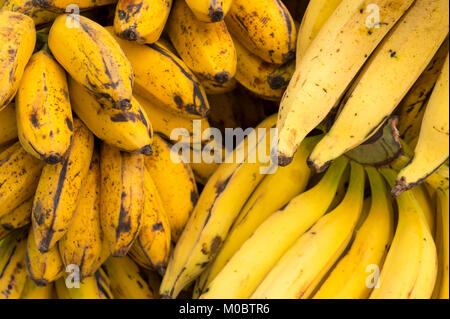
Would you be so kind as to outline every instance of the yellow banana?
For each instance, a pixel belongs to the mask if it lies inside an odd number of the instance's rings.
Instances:
[[[167,31],[175,48],[182,59],[190,69],[200,78],[215,82],[219,84],[223,84],[231,80],[236,75],[236,51],[231,37],[224,22],[210,23],[202,22],[197,19],[187,5],[185,1],[175,1],[168,24]]]
[[[19,139],[24,149],[37,158],[45,161],[50,164],[55,164],[61,161],[70,147],[73,133],[73,127],[72,112],[69,97],[69,92],[65,72],[51,56],[44,51],[39,51],[33,55],[25,69],[17,95],[16,102],[16,106],[18,133]]]
[[[281,102],[277,127],[279,131],[278,156],[280,165],[287,165],[301,142],[308,133],[321,123],[337,103],[352,80],[382,39],[414,1],[410,0],[343,0],[321,29],[305,53],[296,70]],[[373,8],[377,7],[381,21],[372,21],[374,16]]]
[[[10,233],[15,230],[21,228],[30,224],[32,219],[30,218],[31,214],[33,200],[31,197],[11,212],[1,217],[0,218],[0,240],[5,237]]]
[[[181,157],[173,150],[171,145],[158,135],[155,135],[153,147],[154,155],[145,158],[145,165],[151,176],[161,197],[171,228],[172,240],[176,243],[182,231],[198,200],[198,192],[193,173],[189,165],[181,161]],[[173,162],[172,156],[179,162]]]
[[[8,105],[14,98],[19,86],[25,67],[33,52],[36,40],[35,26],[33,20],[29,17],[20,13],[8,11],[0,11],[0,101],[0,111]]]
[[[126,153],[103,142],[101,149],[101,158],[100,162],[101,172],[101,184],[100,207],[101,224],[104,235],[113,256],[118,257],[125,256],[138,235],[142,225],[142,218],[144,199],[144,160],[143,155],[139,154]]]
[[[48,23],[54,20],[59,14],[44,9],[33,3],[33,1],[27,0],[5,0],[3,4],[0,4],[0,11],[9,11],[18,12],[26,15],[32,18],[35,24],[36,25]]]
[[[152,124],[148,118],[147,113],[136,99],[131,98],[131,108],[128,110],[106,109],[102,108],[101,104],[87,90],[74,80],[70,80],[70,92],[72,107],[74,111],[92,132],[99,138],[109,144],[125,151],[132,152],[138,152],[149,156],[153,152],[151,147],[153,136],[153,131]]]
[[[196,182],[199,183],[203,185],[206,185],[208,181],[220,165],[221,164],[219,164],[215,162],[210,163],[206,163],[202,156],[202,161],[199,163],[192,162],[189,164],[194,174]],[[196,149],[195,149],[191,151],[194,152],[199,152],[201,151]],[[222,155],[225,150],[223,148],[222,150]],[[201,150],[203,153],[204,148]]]
[[[217,83],[217,82],[204,79],[199,79],[200,82],[206,93],[206,94],[210,95],[221,94],[227,93],[232,91],[236,88],[237,84],[237,82],[235,78],[233,78],[229,80],[229,81],[222,84]]]
[[[133,71],[130,63],[119,45],[109,33],[99,24],[85,17],[77,15],[64,15],[59,16],[53,24],[49,32],[48,45],[55,58],[74,79],[88,89],[104,106],[120,109],[129,109],[131,105],[133,78]]]
[[[234,38],[241,42],[247,49],[265,61],[270,63],[281,64],[288,62],[295,57],[296,36],[296,27],[293,19],[283,3],[279,0],[234,0],[229,12],[225,20],[228,28]]]
[[[66,285],[66,279],[62,278],[55,282],[56,291],[59,299],[114,299],[113,295],[111,291],[110,280],[102,269],[99,269],[93,276],[85,278],[79,283],[79,287],[74,287],[68,288]]]
[[[53,248],[56,244],[64,235],[68,229],[77,205],[83,181],[87,175],[93,151],[94,137],[83,124],[80,120],[75,119],[73,123],[74,131],[73,139],[71,147],[68,153],[61,163],[53,165],[47,164],[44,168],[41,175],[34,199],[32,214],[32,221],[36,243],[39,251],[43,253],[48,251]]]
[[[195,15],[197,19],[203,22],[219,22],[223,20],[226,15],[227,15],[234,0],[219,0],[221,1],[213,0],[186,0],[186,2],[189,7]]]
[[[361,72],[353,85],[341,111],[331,129],[311,154],[310,162],[317,170],[321,170],[332,160],[346,152],[358,146],[371,137],[380,125],[388,118],[429,63],[448,34],[449,4],[447,0],[417,0],[382,42]],[[369,111],[368,105],[373,105],[374,109]],[[387,75],[385,69],[391,70]]]
[[[136,41],[140,43],[155,43],[160,37],[165,25],[172,7],[172,0],[119,0],[116,9],[114,21],[114,29],[117,35],[129,41]]]
[[[32,0],[33,5],[38,6],[57,13],[66,12],[66,9],[72,5],[77,7],[81,10],[83,10],[115,3],[118,1],[116,0]]]
[[[9,143],[17,139],[17,132],[16,111],[15,104],[11,103],[3,109],[0,113],[0,145],[4,145]]]
[[[34,195],[39,179],[43,165],[43,163],[27,153],[21,146],[19,142],[17,142],[5,150],[0,155],[0,217],[1,217],[11,212],[25,201]]]
[[[27,277],[20,299],[53,299],[53,295],[54,287],[53,283],[45,286],[39,286],[29,277]]]
[[[426,107],[419,138],[412,161],[404,168],[400,172],[397,178],[397,183],[392,193],[397,195],[404,191],[413,187],[424,180],[449,159],[449,57],[448,53],[442,70],[435,87]],[[448,12],[448,2],[445,2],[447,6],[447,14]]]

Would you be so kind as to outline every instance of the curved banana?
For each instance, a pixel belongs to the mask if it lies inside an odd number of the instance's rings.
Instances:
[[[398,195],[420,183],[430,175],[444,163],[448,160],[449,156],[449,60],[449,56],[447,52],[447,57],[440,75],[426,108],[423,120],[419,138],[412,161],[404,168],[400,172],[397,178],[397,183],[393,190],[393,194]],[[445,2],[447,6],[449,2]]]
[[[417,0],[376,50],[353,85],[341,111],[331,129],[324,138],[316,147],[309,160],[314,167],[320,171],[332,160],[365,142],[389,116],[395,109],[429,63],[448,34],[449,4],[447,0]],[[373,106],[375,111],[369,111],[368,105]],[[385,69],[391,70],[387,75]],[[447,140],[449,135],[443,134]]]
[[[223,0],[219,1],[215,0],[186,0],[186,2],[189,7],[195,15],[197,19],[203,22],[211,22],[213,23],[222,21],[226,15],[227,15],[234,0]]]
[[[61,161],[70,147],[73,133],[73,126],[72,111],[70,103],[68,86],[65,72],[53,58],[46,51],[39,51],[33,55],[25,69],[16,99],[16,106],[18,133],[19,139],[24,149],[37,158],[45,161],[50,164],[55,164]]]
[[[72,144],[68,153],[61,163],[53,165],[47,164],[44,168],[41,175],[34,199],[32,214],[32,223],[38,250],[43,253],[52,249],[68,230],[74,214],[84,180],[87,175],[93,152],[94,140],[93,136],[79,119],[75,119],[73,123],[74,134]]]
[[[114,22],[114,29],[117,35],[129,41],[135,41],[139,43],[155,43],[160,37],[170,13],[172,6],[172,0],[119,0],[116,7]]]
[[[39,286],[29,277],[27,277],[20,299],[53,299],[54,287],[53,283],[45,286]]]
[[[34,198],[30,198],[16,208],[11,212],[7,214],[0,217],[0,240],[5,237],[13,231],[28,225],[31,223],[31,217],[30,219],[32,209],[33,199]]]
[[[112,256],[119,257],[126,255],[138,235],[142,225],[142,219],[144,199],[144,160],[143,155],[139,154],[126,153],[105,143],[102,143],[100,164],[101,170],[101,184],[100,207],[101,224],[104,235],[110,249]]]
[[[366,171],[368,175],[371,186],[371,194],[372,198],[367,217],[357,232],[354,240],[349,250],[333,269],[315,295],[313,299],[363,299],[367,298],[372,290],[367,284],[367,278],[371,274],[367,272],[368,267],[375,266],[381,269],[394,234],[394,214],[391,197],[384,180],[374,167],[366,167]]]
[[[33,3],[33,1],[27,0],[5,0],[3,4],[0,4],[0,11],[9,11],[18,12],[26,15],[32,18],[35,24],[36,25],[48,23],[54,20],[59,14],[44,9]]]
[[[85,278],[79,283],[79,287],[75,287],[69,288],[66,285],[66,279],[62,278],[55,282],[56,291],[59,299],[114,299],[111,289],[110,284],[110,280],[103,270],[99,269],[93,276]]]
[[[231,36],[228,31],[225,22],[209,23],[202,22],[197,19],[187,5],[185,1],[176,1],[172,10],[170,18],[168,22],[167,29],[168,34],[175,48],[182,59],[190,69],[200,78],[215,82],[219,84],[223,84],[231,80],[236,75],[236,51]]]
[[[17,139],[18,135],[17,125],[16,118],[16,111],[15,104],[11,103],[3,109],[0,113],[0,145],[4,145],[12,142]]]
[[[22,147],[18,141],[0,154],[0,184],[0,217],[4,216],[11,212],[25,201],[34,195],[36,190],[44,163],[38,160],[26,152]]]
[[[130,63],[117,42],[102,26],[84,16],[63,14],[59,16],[53,24],[49,32],[48,45],[55,58],[74,79],[88,89],[104,106],[120,109],[129,109],[131,104],[133,81],[133,71]]]
[[[283,3],[279,0],[233,0],[229,13],[225,20],[230,33],[250,51],[268,63],[282,64],[290,61],[295,57],[296,35],[296,27],[293,19]]]
[[[33,20],[29,17],[20,13],[8,11],[0,11],[0,111],[8,105],[13,99],[18,89],[25,67],[29,60],[33,52],[36,40],[35,26]]]
[[[414,1],[410,0],[375,0],[343,0],[327,21],[306,51],[297,68],[281,102],[277,127],[279,131],[278,156],[280,165],[288,165],[293,155],[301,142],[307,134],[320,124],[337,103],[359,70],[379,43]],[[373,7],[379,8],[379,15],[383,20],[375,24],[370,22],[374,16]]]
[[[69,81],[71,102],[73,110],[92,132],[99,138],[109,144],[125,151],[132,152],[138,152],[148,156],[153,152],[151,147],[153,136],[153,131],[152,124],[148,118],[147,113],[136,99],[131,98],[131,105],[130,110],[104,109],[94,96],[88,92],[89,91],[72,79]]]
[[[66,9],[71,6],[76,6],[80,10],[84,10],[100,6],[116,3],[118,0],[31,0],[34,6],[36,6],[47,9],[47,10],[58,13],[66,12]]]

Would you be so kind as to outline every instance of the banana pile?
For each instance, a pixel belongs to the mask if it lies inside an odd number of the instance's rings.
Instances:
[[[449,299],[449,2],[445,0],[0,0],[0,299],[190,299],[410,299]],[[254,129],[241,141],[233,141],[233,150],[221,145],[220,161],[210,162],[202,156],[213,142],[209,129],[216,128],[225,136],[230,129]],[[370,149],[383,138],[387,123],[394,123],[389,135],[392,145]],[[200,157],[200,161],[189,160],[175,148],[180,144],[191,150],[189,157]],[[272,128],[277,128],[277,149],[273,149]],[[352,156],[364,148],[365,160]]]

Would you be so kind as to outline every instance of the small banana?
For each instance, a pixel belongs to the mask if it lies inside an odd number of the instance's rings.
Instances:
[[[34,198],[30,198],[23,203],[12,211],[4,216],[0,217],[0,240],[2,239],[15,230],[21,228],[30,224],[32,219],[30,218],[32,209],[33,199]]]
[[[44,9],[35,4],[34,5],[32,0],[5,0],[2,6],[0,3],[0,11],[9,11],[18,12],[26,15],[32,18],[35,24],[36,25],[48,23],[54,20],[59,14]]]
[[[101,184],[100,207],[101,224],[104,235],[112,255],[116,257],[120,257],[126,255],[138,235],[142,225],[142,218],[144,199],[144,160],[143,155],[139,154],[126,153],[105,143],[102,143],[100,164],[101,170]]]
[[[53,12],[59,13],[66,12],[67,8],[71,6],[76,6],[80,10],[84,10],[92,8],[99,6],[102,6],[115,3],[118,1],[116,0],[31,0],[34,6],[41,7]]]
[[[16,111],[15,104],[11,103],[3,109],[0,113],[0,145],[4,145],[12,142],[17,139],[18,135],[17,125],[16,118]]]
[[[135,41],[139,43],[155,43],[160,37],[170,13],[172,6],[172,0],[119,0],[116,7],[114,22],[114,29],[117,35],[129,41]]]
[[[125,151],[141,153],[145,155],[149,155],[153,152],[151,147],[153,136],[153,128],[147,114],[152,114],[153,118],[157,116],[151,113],[147,113],[136,99],[131,98],[131,105],[130,110],[105,109],[88,90],[72,79],[69,81],[71,102],[73,110],[92,132],[99,138],[109,144]]]
[[[0,111],[8,105],[14,98],[19,86],[25,67],[29,60],[33,52],[36,40],[35,26],[33,20],[29,17],[18,12],[4,11],[0,11]]]
[[[203,22],[219,22],[223,20],[226,15],[227,15],[234,0],[219,0],[221,1],[213,0],[186,0],[186,2],[189,7],[195,15],[197,19]]]
[[[69,91],[65,72],[53,58],[49,54],[44,51],[39,51],[33,55],[25,69],[17,95],[16,102],[16,106],[18,133],[19,139],[24,149],[37,158],[45,161],[50,164],[55,164],[61,161],[70,147],[73,133],[73,125],[72,112],[69,97]]]
[[[49,284],[45,286],[39,286],[29,277],[27,277],[20,299],[53,299],[54,289],[54,284]]]
[[[53,248],[56,244],[64,235],[68,229],[72,220],[78,201],[83,182],[88,172],[93,152],[94,137],[79,119],[75,119],[73,123],[74,133],[71,147],[67,155],[60,163],[53,165],[48,164],[44,166],[39,182],[34,199],[32,214],[32,223],[38,250],[43,253],[48,251]]]
[[[103,270],[99,269],[93,276],[85,278],[80,282],[78,287],[76,286],[69,288],[66,284],[66,278],[62,278],[55,282],[56,291],[59,299],[114,299],[111,289],[110,284],[110,280]]]
[[[225,20],[230,33],[238,40],[250,51],[255,54],[268,63],[282,64],[290,61],[295,57],[296,35],[296,27],[293,19],[283,3],[279,0],[234,0],[231,6],[230,11]]]
[[[119,45],[109,33],[100,25],[84,16],[63,14],[59,16],[53,24],[49,32],[48,45],[55,58],[74,79],[88,89],[104,106],[120,109],[130,109],[131,103],[133,80],[133,71],[130,63]]]

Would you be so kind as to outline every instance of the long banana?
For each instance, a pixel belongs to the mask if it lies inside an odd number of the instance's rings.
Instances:
[[[54,20],[58,15],[57,13],[46,10],[33,3],[33,1],[27,0],[5,0],[3,4],[0,4],[0,11],[9,11],[18,12],[26,15],[32,18],[35,24],[36,25],[48,23]]]
[[[11,212],[1,217],[0,218],[0,240],[2,239],[15,230],[21,228],[30,224],[31,222],[31,215],[33,199],[31,197]]]
[[[189,7],[195,15],[197,19],[203,22],[219,22],[223,20],[226,15],[227,15],[234,0],[219,0],[221,1],[213,0],[186,0],[186,2]]]
[[[54,287],[53,283],[46,286],[39,286],[29,277],[27,277],[20,299],[53,299]]]
[[[74,15],[60,15],[53,24],[49,32],[48,45],[56,59],[73,78],[89,90],[104,106],[120,109],[129,109],[131,105],[133,78],[133,71],[130,63],[119,45],[109,33],[100,25],[84,16]]]
[[[18,135],[17,125],[16,118],[16,111],[15,104],[11,103],[3,109],[0,113],[0,145],[4,145],[12,142],[17,139]]]
[[[79,197],[83,182],[88,172],[93,151],[94,137],[79,119],[75,119],[73,123],[74,132],[72,144],[70,149],[63,161],[57,164],[53,165],[48,164],[44,166],[39,182],[34,199],[32,214],[32,222],[37,246],[39,251],[43,253],[48,251],[54,247],[59,240],[63,237],[70,225]]]
[[[277,127],[279,131],[278,156],[280,165],[288,165],[300,143],[308,133],[321,123],[338,101],[359,70],[379,43],[414,1],[410,0],[397,0],[393,1],[383,0],[343,0],[327,21],[306,51],[297,68],[281,102]],[[379,12],[379,20],[371,21],[374,16],[373,8],[377,8]]]
[[[25,67],[33,52],[36,40],[35,26],[33,20],[29,17],[20,13],[8,11],[0,11],[0,111],[8,105],[13,99],[18,89]]]

